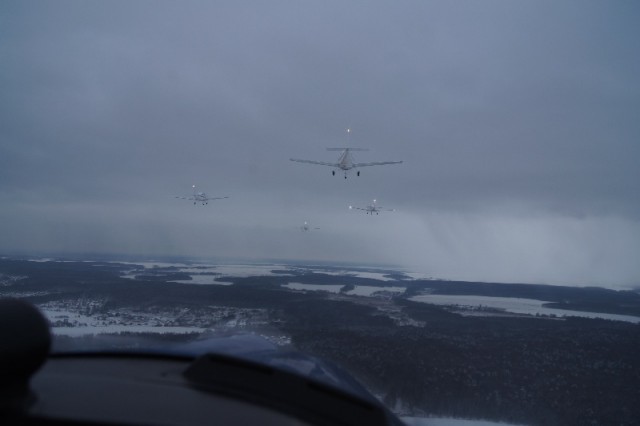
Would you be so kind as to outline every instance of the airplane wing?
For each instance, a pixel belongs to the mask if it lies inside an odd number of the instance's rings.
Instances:
[[[223,196],[225,197],[208,197],[206,198],[207,202],[209,200],[214,200],[223,199],[230,198],[227,196]]]
[[[349,206],[350,209],[354,209],[366,211],[368,210],[365,208],[355,207],[353,206]]]
[[[177,196],[174,198],[189,200],[193,200],[196,198],[192,197],[185,197]]]
[[[303,163],[314,164],[328,166],[333,167],[337,167],[341,166],[337,163],[333,163],[316,161],[297,159],[295,159],[291,158],[290,161],[298,162]]]
[[[385,161],[384,162],[380,162],[360,163],[355,163],[354,162],[353,167],[362,167],[373,166],[382,165],[395,164],[399,164],[403,162],[404,161]]]

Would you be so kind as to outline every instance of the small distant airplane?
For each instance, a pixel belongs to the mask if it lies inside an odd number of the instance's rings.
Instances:
[[[349,209],[353,209],[362,210],[366,212],[366,214],[371,214],[372,216],[375,212],[375,214],[378,215],[380,211],[395,211],[395,209],[383,209],[379,206],[376,203],[376,199],[374,199],[372,204],[367,206],[364,208],[349,206]]]
[[[355,163],[351,151],[367,151],[367,149],[357,148],[327,148],[328,151],[341,151],[342,153],[339,158],[337,163],[324,162],[290,158],[290,161],[327,166],[336,168],[344,171],[344,177],[346,180],[348,171],[356,168],[381,165],[394,164],[399,164],[404,161],[387,161],[379,162],[359,163]],[[336,170],[332,170],[332,176],[336,174]],[[360,176],[360,170],[357,171],[357,176]],[[347,129],[347,133],[350,133],[351,129]]]
[[[208,201],[213,200],[230,198],[228,196],[220,197],[209,197],[203,192],[196,192],[196,185],[192,185],[194,191],[192,196],[186,197],[176,196],[175,198],[181,199],[192,200],[195,206],[197,202],[201,202],[203,206],[204,205],[208,204]]]
[[[316,230],[321,229],[318,227],[311,227],[307,221],[305,221],[303,225],[300,227],[301,231],[305,232],[309,231],[313,229]]]

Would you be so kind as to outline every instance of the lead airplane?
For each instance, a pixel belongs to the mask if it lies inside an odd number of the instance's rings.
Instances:
[[[328,151],[342,151],[337,163],[324,162],[318,161],[299,159],[290,158],[290,161],[327,166],[336,168],[342,170],[344,173],[344,177],[346,180],[349,170],[356,169],[362,167],[393,164],[399,164],[404,161],[387,161],[363,163],[356,163],[351,152],[354,151],[367,151],[367,149],[342,147],[343,148],[327,148]],[[332,170],[332,176],[336,174],[336,170]],[[358,170],[356,174],[360,177],[360,171]],[[347,133],[350,133],[350,129],[347,129]]]
[[[192,185],[194,191],[192,196],[186,197],[176,196],[175,198],[181,199],[192,200],[195,206],[197,202],[201,202],[203,206],[204,205],[208,204],[208,201],[213,200],[230,198],[228,196],[220,197],[208,197],[206,193],[202,192],[196,192],[196,185]]]
[[[362,210],[366,212],[366,214],[371,214],[372,216],[375,212],[375,214],[378,215],[380,211],[395,211],[395,209],[383,209],[379,206],[376,203],[376,199],[374,199],[372,204],[367,206],[364,208],[349,206],[349,209],[353,209]]]

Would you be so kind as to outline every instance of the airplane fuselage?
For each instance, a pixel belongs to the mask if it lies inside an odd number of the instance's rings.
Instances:
[[[340,157],[338,163],[340,169],[346,172],[347,171],[353,169],[354,167],[350,152],[349,150],[345,150]]]
[[[291,158],[290,161],[327,166],[335,168],[344,172],[344,176],[346,180],[349,170],[355,169],[358,169],[362,167],[375,166],[389,164],[399,164],[403,161],[387,161],[363,163],[355,163],[352,156],[351,151],[364,151],[367,149],[355,148],[326,148],[330,151],[342,151],[336,163],[301,159],[297,159]],[[336,175],[336,170],[332,170],[332,175]],[[360,171],[357,170],[357,175],[360,176]]]
[[[370,205],[366,207],[366,213],[369,214],[379,214],[379,209],[374,205]]]
[[[193,201],[194,206],[195,205],[199,202],[201,201],[202,205],[207,205],[209,200],[214,200],[226,198],[230,198],[228,196],[220,197],[211,197],[207,196],[207,194],[203,192],[196,192],[195,187],[195,185],[192,186],[194,190],[193,195],[188,197],[176,196],[176,198],[184,199]]]
[[[370,214],[373,215],[374,213],[378,216],[380,211],[394,211],[393,209],[389,210],[385,209],[383,209],[379,206],[376,204],[376,200],[374,199],[372,204],[368,205],[364,208],[358,207],[349,206],[350,209],[355,209],[365,211],[366,214]]]

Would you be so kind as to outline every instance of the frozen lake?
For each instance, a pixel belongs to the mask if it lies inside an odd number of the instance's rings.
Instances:
[[[180,280],[168,281],[170,282],[184,284],[212,285],[231,285],[234,283],[229,282],[215,281],[216,278],[220,276],[216,275],[191,275],[191,280]]]
[[[287,288],[294,290],[311,291],[322,291],[334,293],[339,293],[344,286],[345,285],[317,285],[313,284],[293,283],[289,283],[281,286]]]
[[[365,278],[388,282],[396,280],[385,275],[389,272],[370,270],[365,271],[346,269],[337,270],[311,266],[305,267],[274,263],[256,264],[217,264],[197,263],[191,264],[148,261],[136,262],[115,262],[139,267],[126,272],[121,277],[135,280],[136,275],[147,275],[155,273],[160,274],[171,272],[180,272],[197,275],[204,273],[215,273],[221,276],[236,277],[240,278],[258,276],[286,276],[298,273],[318,273],[337,276],[350,276],[360,278]],[[173,282],[199,284],[219,284],[204,280],[197,282],[189,282],[182,280]],[[280,271],[274,273],[274,270]]]
[[[358,285],[352,290],[345,293],[349,295],[366,296],[371,296],[377,292],[384,292],[400,294],[406,290],[406,287],[396,286],[383,287],[377,286],[364,286]]]
[[[362,271],[350,269],[338,270],[328,269],[324,269],[320,267],[316,268],[312,267],[297,268],[293,268],[300,271],[304,271],[312,273],[317,273],[336,276],[351,276],[361,278],[366,278],[373,279],[381,281],[397,281],[393,278],[386,277],[387,272],[367,271]]]
[[[219,285],[230,285],[231,283],[214,281],[215,277],[234,277],[241,278],[257,276],[285,276],[290,274],[284,273],[273,273],[272,270],[285,270],[289,268],[285,265],[271,264],[221,264],[217,265],[209,264],[192,264],[153,262],[116,262],[119,263],[139,266],[139,269],[133,269],[124,273],[121,278],[131,279],[135,280],[138,275],[156,275],[160,277],[168,273],[186,273],[191,275],[192,280],[173,280],[173,282],[184,284]],[[201,275],[204,274],[213,274],[217,275]]]
[[[551,302],[532,299],[467,295],[438,295],[428,294],[426,295],[412,296],[409,300],[437,305],[470,307],[475,308],[484,307],[503,310],[511,313],[533,315],[553,315],[561,317],[568,316],[614,320],[636,323],[640,323],[640,317],[624,315],[566,310],[545,307],[542,305]]]
[[[345,295],[362,296],[372,296],[378,292],[383,292],[401,294],[407,289],[403,286],[390,286],[386,287],[376,286],[355,286],[355,288],[344,293]],[[281,286],[292,290],[311,291],[323,291],[333,293],[339,293],[344,286],[345,285],[327,285],[313,284],[293,283],[289,283]]]

